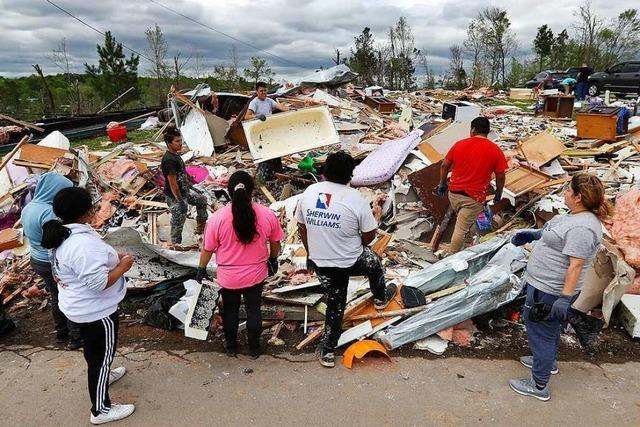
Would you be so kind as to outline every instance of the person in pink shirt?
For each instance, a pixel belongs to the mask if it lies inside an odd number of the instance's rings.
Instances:
[[[242,296],[247,314],[247,327],[250,355],[254,360],[260,356],[260,337],[262,330],[261,307],[261,297],[264,279],[277,272],[278,266],[277,258],[283,233],[278,218],[270,209],[252,201],[254,186],[253,178],[246,171],[237,171],[230,176],[228,190],[232,202],[211,215],[206,224],[200,260],[196,280],[201,281],[205,274],[207,264],[215,252],[217,265],[216,280],[221,287],[223,326],[227,355],[236,358],[240,300]]]

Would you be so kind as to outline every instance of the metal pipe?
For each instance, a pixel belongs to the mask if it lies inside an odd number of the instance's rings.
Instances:
[[[99,114],[105,110],[120,99],[125,95],[131,91],[135,89],[136,88],[132,86],[126,91],[120,95],[115,99],[108,104],[96,113],[97,114]]]

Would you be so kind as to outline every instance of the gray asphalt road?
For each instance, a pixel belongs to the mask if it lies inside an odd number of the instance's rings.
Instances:
[[[219,353],[156,352],[120,348],[115,364],[128,367],[128,374],[111,388],[112,401],[137,404],[136,414],[116,425],[123,426],[211,425],[230,426],[309,426],[324,425],[456,426],[479,425],[506,426],[540,426],[569,425],[592,426],[640,426],[640,363],[595,365],[581,362],[560,362],[560,374],[552,378],[552,399],[546,403],[514,394],[507,386],[508,378],[528,375],[528,371],[516,361],[473,360],[450,358],[427,360],[416,358],[394,358],[393,362],[371,358],[350,371],[340,365],[332,370],[320,367],[311,355],[293,356],[264,356],[255,362],[244,356],[232,360]],[[81,353],[23,346],[7,348],[0,352],[0,426],[88,426],[89,406],[85,382],[85,366]]]

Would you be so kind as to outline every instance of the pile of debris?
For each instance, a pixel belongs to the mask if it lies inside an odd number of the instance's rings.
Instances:
[[[539,227],[565,209],[561,192],[575,172],[588,170],[605,182],[608,198],[620,207],[607,228],[607,240],[596,257],[585,288],[576,305],[585,312],[597,313],[608,323],[619,300],[627,301],[626,292],[640,293],[640,242],[639,229],[640,124],[635,117],[620,120],[620,110],[634,111],[634,101],[573,103],[567,119],[565,101],[552,93],[530,98],[530,109],[513,106],[507,93],[490,89],[451,91],[390,92],[380,88],[356,88],[350,82],[354,77],[342,68],[282,88],[273,96],[291,109],[263,120],[243,120],[251,95],[218,93],[214,107],[206,109],[198,100],[214,94],[203,84],[184,94],[171,89],[168,109],[146,123],[144,128],[159,127],[155,135],[143,144],[121,143],[99,152],[80,146],[72,148],[64,135],[54,132],[36,145],[22,139],[0,164],[0,198],[3,272],[0,281],[0,293],[13,310],[30,305],[45,306],[44,292],[28,267],[28,242],[21,240],[19,214],[32,195],[39,174],[54,169],[90,190],[100,205],[92,225],[116,249],[134,253],[137,265],[126,274],[131,295],[148,301],[147,323],[170,329],[183,326],[188,336],[206,340],[217,299],[216,282],[189,282],[200,256],[194,220],[188,220],[182,245],[169,244],[170,215],[162,193],[164,183],[159,168],[165,147],[157,141],[168,125],[179,126],[188,148],[182,155],[197,190],[208,197],[211,212],[229,201],[225,186],[234,170],[254,170],[262,162],[281,157],[283,167],[258,185],[257,198],[278,214],[285,233],[279,273],[266,282],[262,318],[272,325],[270,344],[283,344],[278,335],[283,328],[301,328],[306,336],[296,347],[301,349],[321,336],[325,307],[319,281],[306,271],[306,253],[298,237],[294,214],[298,198],[307,186],[320,180],[326,156],[339,149],[349,151],[358,162],[352,183],[370,203],[381,228],[371,248],[382,258],[388,278],[400,284],[395,300],[383,311],[375,311],[366,278],[351,278],[341,346],[370,336],[391,350],[409,343],[435,351],[443,345],[435,335],[467,345],[473,338],[473,326],[469,319],[507,304],[520,296],[523,285],[520,277],[527,263],[528,250],[510,245],[509,232],[524,227]],[[511,167],[507,174],[503,201],[493,206],[493,224],[470,240],[468,249],[447,257],[446,237],[451,233],[453,222],[448,200],[431,194],[439,179],[440,162],[455,142],[468,136],[471,119],[481,115],[492,118],[492,138],[505,152]],[[402,298],[402,286],[420,289],[425,299],[417,306]],[[215,263],[210,264],[210,272],[215,278]],[[581,109],[573,121],[573,107]],[[549,105],[555,97],[556,111]]]

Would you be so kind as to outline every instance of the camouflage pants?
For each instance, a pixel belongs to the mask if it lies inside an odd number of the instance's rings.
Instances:
[[[267,160],[258,164],[257,168],[256,177],[259,181],[263,183],[273,180],[275,176],[275,173],[281,172],[283,168],[282,162],[281,158],[274,158],[276,159]]]
[[[347,268],[327,267],[317,267],[316,272],[326,297],[327,308],[325,314],[324,334],[322,340],[324,352],[333,352],[336,346],[342,331],[342,324],[346,303],[349,278],[353,276],[366,276],[369,280],[370,289],[375,299],[384,300],[386,287],[383,268],[380,259],[369,247],[365,247],[362,253],[353,266]]]
[[[178,244],[182,242],[182,231],[187,217],[187,213],[180,210],[180,205],[177,200],[170,196],[166,196],[166,200],[171,214],[171,243]],[[189,191],[186,198],[188,205],[194,205],[197,211],[196,220],[199,222],[206,222],[208,217],[207,206],[207,200],[205,195],[197,193],[193,191]]]

